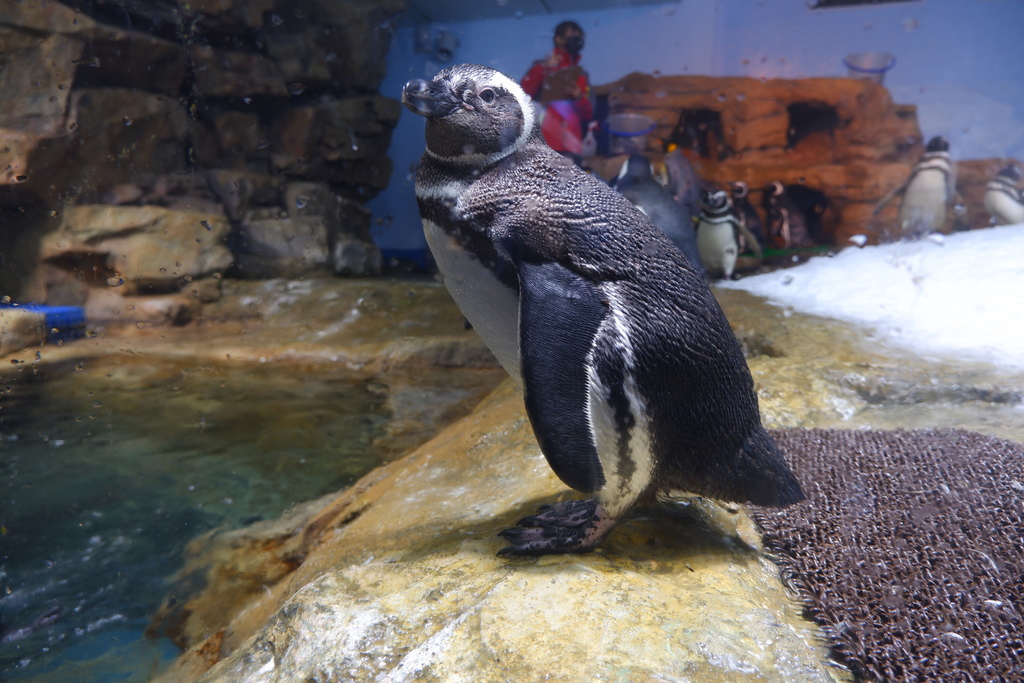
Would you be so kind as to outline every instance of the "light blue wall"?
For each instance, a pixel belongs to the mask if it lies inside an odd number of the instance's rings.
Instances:
[[[452,61],[485,63],[519,79],[533,61],[549,53],[553,27],[565,18],[579,22],[588,36],[582,60],[594,84],[609,83],[631,72],[779,77],[838,76],[847,73],[841,58],[855,52],[888,51],[898,60],[884,80],[897,102],[918,104],[921,127],[926,136],[941,134],[950,139],[954,158],[1005,156],[1024,158],[1024,59],[1020,47],[1024,33],[1024,0],[932,0],[832,10],[809,10],[805,0],[688,0],[678,3],[631,8],[515,18],[510,7],[508,19],[471,21],[432,26],[456,32],[461,43]],[[416,249],[424,246],[413,190],[411,168],[423,153],[423,119],[404,110],[393,138],[391,156],[395,167],[390,186],[369,204],[375,218],[374,237],[383,248]],[[408,79],[431,76],[446,65],[413,50],[413,25],[399,27],[393,39],[382,93],[397,98]]]

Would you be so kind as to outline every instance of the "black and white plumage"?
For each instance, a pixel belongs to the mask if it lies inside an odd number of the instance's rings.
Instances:
[[[949,143],[940,135],[929,140],[925,153],[914,167],[906,181],[891,191],[880,200],[873,211],[876,216],[886,204],[898,194],[903,194],[898,216],[899,226],[899,238],[904,239],[916,239],[933,232],[947,232],[950,210],[957,199],[956,184],[956,168],[949,155]]]
[[[705,269],[710,276],[728,279],[733,277],[741,248],[741,240],[750,246],[759,260],[763,254],[757,240],[746,228],[734,210],[726,192],[722,190],[707,190],[702,194],[701,209],[697,222],[697,243]]]
[[[756,209],[750,201],[748,184],[742,181],[733,181],[729,183],[731,191],[731,202],[734,211],[742,224],[750,233],[760,246],[765,243],[764,225]]]
[[[983,198],[984,206],[998,225],[1007,225],[1024,223],[1024,195],[1017,186],[1020,179],[1020,172],[1014,164],[1010,164],[1001,170],[987,183]]]
[[[780,181],[773,181],[764,188],[762,203],[766,218],[768,239],[774,246],[782,248],[794,248],[806,246],[811,243],[805,215],[801,208],[794,202],[791,196],[787,193],[786,188]]]
[[[595,547],[632,506],[683,490],[722,499],[778,506],[801,499],[800,488],[760,421],[751,375],[725,318],[702,277],[660,231],[626,199],[549,148],[533,118],[529,99],[515,81],[489,67],[465,64],[444,68],[432,81],[413,80],[404,87],[403,104],[426,119],[426,150],[417,175],[416,191],[428,243],[456,303],[511,375],[522,384],[528,416],[545,457],[562,482],[595,498],[552,505],[501,534],[512,543],[501,554],[522,555],[586,551]]]
[[[824,217],[831,204],[829,197],[821,190],[799,183],[792,183],[785,186],[785,193],[803,217],[806,231],[808,244],[821,244],[829,241],[824,224]]]
[[[646,157],[640,154],[633,154],[626,159],[618,175],[613,180],[612,186],[644,213],[652,223],[663,231],[698,270],[703,270],[696,242],[696,237],[692,218],[674,198],[670,192],[655,179],[652,164]]]

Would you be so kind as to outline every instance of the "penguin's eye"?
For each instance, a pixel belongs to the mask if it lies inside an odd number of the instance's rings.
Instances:
[[[480,99],[486,103],[491,103],[495,100],[497,96],[494,90],[487,88],[479,92]]]

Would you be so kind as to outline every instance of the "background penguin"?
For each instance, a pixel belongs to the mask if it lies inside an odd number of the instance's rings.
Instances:
[[[1024,223],[1024,196],[1017,186],[1020,176],[1019,171],[1013,163],[999,171],[995,177],[987,183],[983,199],[985,207],[998,225],[1006,225]]]
[[[749,187],[744,181],[734,181],[729,183],[731,191],[731,202],[734,210],[741,223],[761,246],[765,243],[764,227],[758,212],[749,200]]]
[[[701,186],[699,178],[690,162],[677,146],[670,145],[668,153],[664,156],[663,161],[667,175],[666,187],[675,199],[683,208],[692,221],[696,218],[700,211]]]
[[[732,279],[740,249],[737,235],[742,233],[760,259],[761,251],[756,239],[742,225],[740,220],[731,207],[727,193],[721,190],[707,190],[702,196],[702,207],[697,224],[697,243],[704,266],[709,275]]]
[[[692,218],[672,196],[669,191],[655,179],[651,162],[644,155],[634,154],[627,158],[615,179],[613,187],[642,211],[652,223],[663,231],[698,270],[704,272],[696,242],[696,238]]]
[[[778,506],[802,499],[801,489],[760,421],[752,379],[736,339],[703,278],[658,228],[624,197],[548,148],[534,119],[529,99],[515,81],[486,66],[464,64],[442,69],[432,81],[412,80],[403,89],[403,104],[426,119],[426,150],[416,179],[416,194],[427,240],[454,300],[507,370],[523,387],[527,414],[544,455],[562,482],[595,498],[551,504],[500,534],[512,544],[501,551],[505,556],[593,550],[631,507],[686,491],[720,499]]]
[[[872,215],[876,215],[897,194],[903,195],[899,211],[899,237],[915,239],[932,232],[947,232],[949,210],[957,199],[955,166],[950,158],[948,142],[942,136],[935,136],[928,142],[925,153],[913,168],[906,182],[891,191],[876,205]]]
[[[808,244],[821,244],[829,241],[824,228],[823,217],[830,205],[830,200],[824,192],[800,183],[793,183],[785,186],[784,190],[785,194],[803,217],[806,229]]]
[[[811,243],[804,213],[787,193],[783,184],[779,181],[774,181],[765,186],[762,203],[766,218],[768,239],[774,246],[781,248],[796,248],[806,246]]]

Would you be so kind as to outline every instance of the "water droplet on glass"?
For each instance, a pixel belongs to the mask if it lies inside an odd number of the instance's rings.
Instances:
[[[248,97],[243,97],[242,101],[243,101],[244,104],[251,104],[252,102],[252,98]]]
[[[125,278],[118,276],[114,276],[116,277],[111,277],[107,279],[107,284],[112,287],[116,287],[121,286],[125,283]]]
[[[282,18],[276,14],[272,14],[270,18],[271,24],[275,27],[280,27],[284,23]]]
[[[212,231],[213,227],[211,223],[204,219],[202,220],[201,221],[201,225],[208,231]]]
[[[128,116],[124,116],[122,119],[122,124],[125,126],[130,126],[134,123],[133,122],[132,118]]]
[[[306,195],[298,195],[295,199],[295,204],[298,209],[303,209],[308,205],[309,199]]]
[[[519,10],[514,13],[514,18],[518,19],[522,19],[525,15],[525,13],[521,10]]]
[[[288,85],[289,92],[293,95],[300,95],[305,91],[306,87],[303,83],[299,82],[293,82]]]

